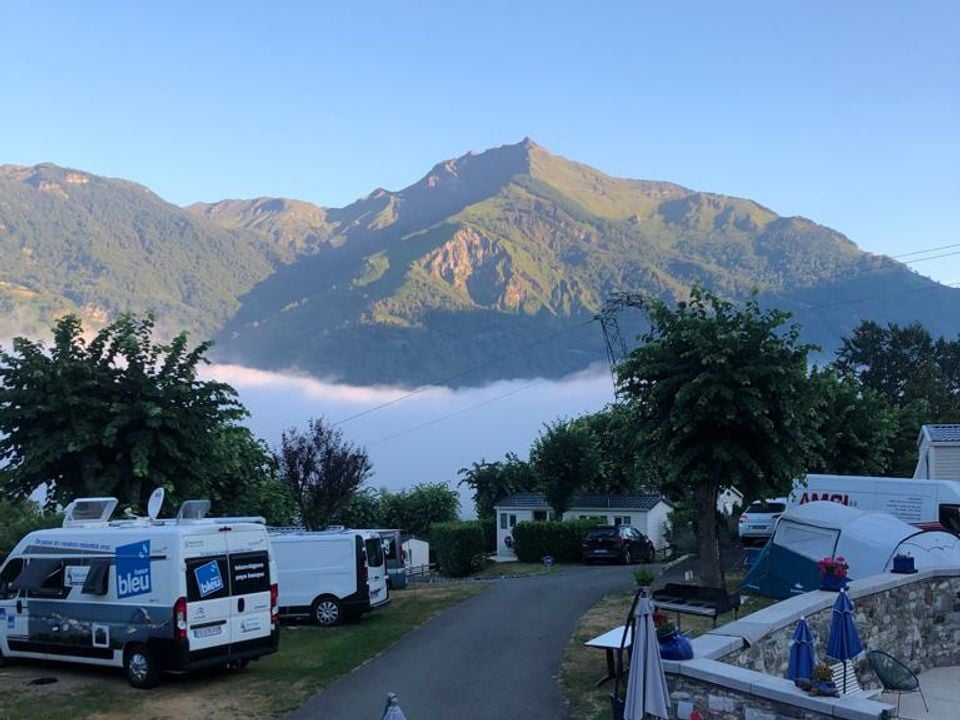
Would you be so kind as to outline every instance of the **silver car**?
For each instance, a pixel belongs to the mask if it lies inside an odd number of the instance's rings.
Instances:
[[[786,509],[787,498],[774,498],[766,500],[758,500],[749,505],[739,519],[739,537],[744,544],[763,544],[772,536],[777,520]]]

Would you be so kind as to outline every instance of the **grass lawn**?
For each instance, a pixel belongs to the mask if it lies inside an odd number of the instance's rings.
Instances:
[[[485,568],[470,576],[476,579],[494,579],[510,577],[529,576],[536,576],[548,574],[547,567],[542,563],[504,562],[500,563],[490,562]],[[549,572],[557,572],[572,566],[568,564],[558,564],[552,566]]]
[[[609,594],[582,617],[564,655],[561,667],[560,680],[562,689],[570,704],[572,718],[576,720],[609,720],[611,710],[608,697],[614,688],[614,681],[610,680],[597,689],[593,685],[606,674],[605,651],[583,647],[586,641],[624,623],[634,596],[633,592]],[[681,615],[681,628],[684,633],[694,637],[712,629],[713,619],[689,615]],[[741,618],[777,601],[768,598],[749,596],[743,603],[739,614]],[[742,574],[727,573],[728,587],[734,587],[742,581]],[[733,621],[735,615],[731,612],[718,617],[717,626]],[[676,621],[675,613],[668,613],[672,622]]]
[[[251,665],[240,673],[213,671],[180,676],[165,676],[160,687],[146,692],[132,689],[118,671],[57,664],[13,663],[0,670],[0,720],[15,720],[42,717],[46,720],[85,718],[92,720],[120,720],[127,717],[145,720],[184,720],[279,717],[302,704],[307,698],[337,678],[388,648],[399,638],[447,608],[481,592],[486,586],[480,583],[440,583],[421,586],[416,584],[405,590],[394,592],[391,606],[335,628],[320,628],[304,624],[283,627],[279,652]],[[40,677],[58,677],[57,684],[29,685],[30,680]]]

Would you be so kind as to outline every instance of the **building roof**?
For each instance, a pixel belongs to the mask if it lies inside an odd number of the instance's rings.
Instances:
[[[569,510],[593,510],[608,509],[649,511],[661,501],[669,503],[658,493],[634,495],[610,495],[588,494],[575,496],[570,502]],[[499,508],[512,508],[549,509],[549,505],[542,495],[538,493],[518,493],[506,497],[495,505]]]
[[[960,424],[938,424],[936,425],[924,425],[921,430],[921,439],[925,438],[927,441],[937,443],[960,443]]]

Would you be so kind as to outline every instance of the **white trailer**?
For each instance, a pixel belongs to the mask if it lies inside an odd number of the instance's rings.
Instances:
[[[824,500],[834,502],[862,510],[887,512],[905,522],[926,529],[941,529],[960,534],[960,482],[948,480],[925,480],[909,478],[891,478],[881,477],[810,474],[796,482],[789,497],[789,507]]]

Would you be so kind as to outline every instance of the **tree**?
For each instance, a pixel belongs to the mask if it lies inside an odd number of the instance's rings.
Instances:
[[[386,526],[381,520],[379,495],[369,487],[356,491],[353,496],[336,515],[335,522],[346,527],[359,528],[381,528]]]
[[[321,529],[327,525],[339,514],[372,472],[372,465],[364,449],[355,447],[343,438],[341,431],[320,419],[310,419],[306,433],[291,427],[282,433],[281,444],[277,458],[281,480],[288,489],[304,526],[312,530]]]
[[[799,344],[797,326],[781,329],[790,316],[779,310],[762,311],[754,297],[739,307],[695,286],[687,302],[679,302],[674,310],[658,299],[645,302],[651,328],[616,370],[619,391],[636,402],[640,437],[651,450],[662,454],[666,480],[676,492],[692,496],[697,512],[696,528],[702,580],[707,586],[725,586],[719,546],[716,504],[719,489],[735,484],[748,498],[784,492],[805,467],[811,448],[816,418],[806,372],[806,356],[811,346]]]
[[[202,343],[190,350],[185,332],[178,335],[167,345],[153,343],[154,318],[123,315],[86,342],[80,318],[70,315],[57,321],[51,348],[25,338],[14,338],[11,351],[0,350],[0,483],[8,497],[25,497],[46,483],[48,503],[65,503],[78,496],[111,495],[141,511],[153,487],[163,486],[174,500],[205,496],[213,483],[225,488],[222,441],[246,414],[233,389],[224,383],[198,380],[198,370],[211,343]]]
[[[538,487],[558,517],[569,508],[572,498],[581,488],[595,483],[599,473],[599,457],[595,440],[591,432],[575,421],[560,420],[546,426],[534,443],[531,450],[530,463],[538,482]]]
[[[44,512],[37,504],[30,500],[21,498],[11,499],[0,497],[0,565],[17,543],[27,534],[33,530],[56,526],[62,522],[62,516],[51,511]]]
[[[416,535],[427,536],[431,525],[435,523],[451,522],[457,520],[459,507],[459,498],[458,493],[440,482],[420,484],[406,490],[391,492],[385,489],[380,491],[379,500],[380,519],[384,527],[401,529]]]
[[[593,437],[598,453],[598,471],[593,482],[588,481],[582,485],[581,490],[601,494],[626,494],[659,490],[660,473],[656,467],[656,458],[649,453],[637,433],[636,407],[629,403],[615,403],[597,412],[579,417],[573,422],[588,431]]]
[[[898,430],[897,413],[880,394],[868,388],[863,388],[852,378],[839,376],[834,370],[814,370],[809,377],[816,398],[819,429],[817,435],[819,442],[807,468],[807,472],[849,475],[884,475],[889,471],[893,449],[892,442]]]
[[[461,468],[458,474],[462,477],[458,485],[466,485],[472,489],[475,507],[478,518],[482,519],[495,517],[494,508],[503,498],[515,493],[533,491],[536,486],[536,480],[529,464],[521,460],[514,453],[507,453],[503,461],[473,463],[470,468]]]

